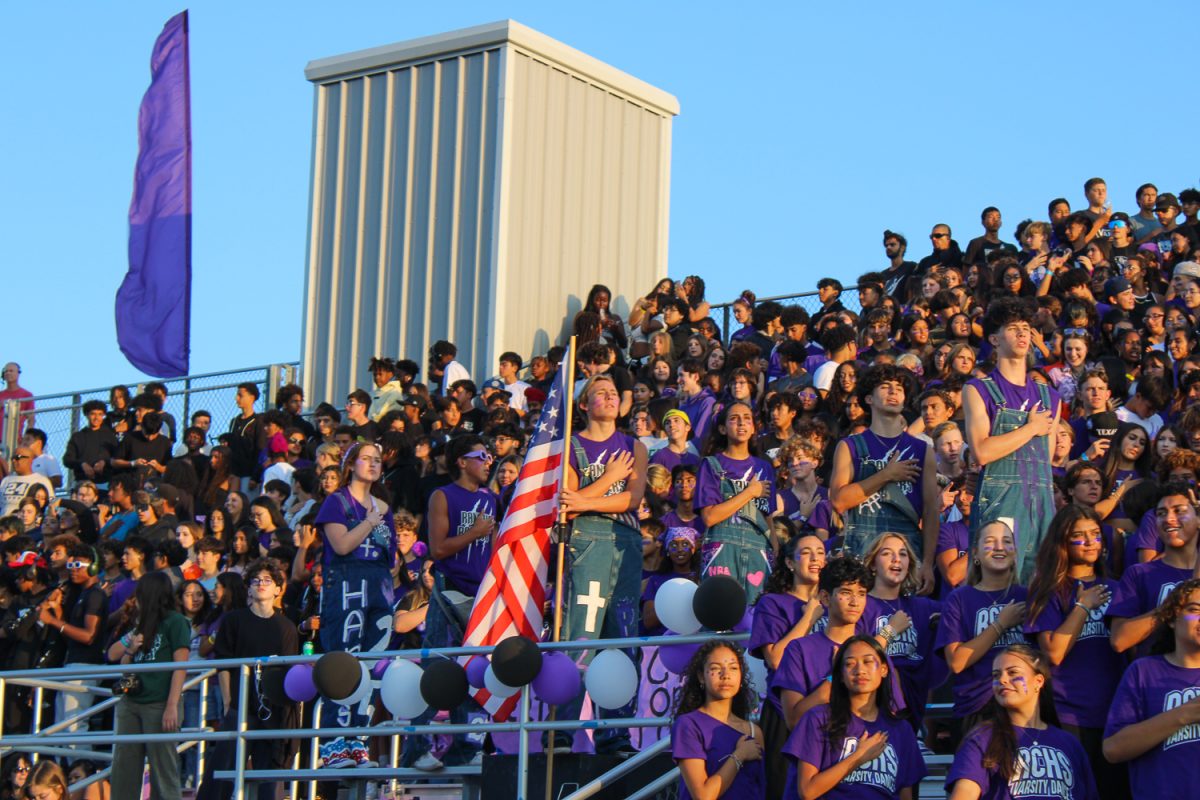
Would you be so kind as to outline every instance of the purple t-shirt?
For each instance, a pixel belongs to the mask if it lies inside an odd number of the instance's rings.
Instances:
[[[1135,533],[1126,539],[1125,556],[1125,565],[1129,566],[1139,563],[1138,550],[1151,550],[1161,554],[1164,548],[1161,539],[1158,535],[1156,510],[1152,509],[1144,514]]]
[[[663,447],[656,452],[650,459],[650,463],[663,466],[670,471],[681,464],[686,465],[698,465],[700,461],[700,456],[690,451],[680,454],[674,452],[668,447]]]
[[[1024,602],[1027,598],[1027,590],[1022,586],[1014,585],[1004,590],[986,592],[969,585],[963,585],[952,591],[945,603],[935,642],[936,649],[941,653],[949,643],[963,643],[974,639],[995,622],[1004,606],[1011,602]],[[960,719],[981,710],[992,694],[991,682],[992,660],[1006,647],[1013,644],[1028,644],[1027,638],[1018,626],[1006,630],[987,653],[974,664],[953,677],[954,708],[953,716]]]
[[[1093,728],[1103,728],[1109,702],[1125,667],[1124,657],[1112,649],[1109,630],[1104,621],[1109,609],[1108,604],[1090,612],[1074,645],[1058,667],[1051,667],[1055,704],[1062,724]],[[1075,593],[1073,588],[1066,603],[1055,594],[1036,619],[1025,623],[1024,631],[1036,639],[1037,633],[1056,630],[1074,609]],[[1111,591],[1116,588],[1116,580],[1100,579]],[[1084,588],[1091,588],[1097,581],[1084,582]]]
[[[654,600],[659,589],[668,581],[674,578],[682,577],[697,582],[695,573],[687,574],[680,574],[673,572],[653,572],[645,579],[645,583],[640,600],[641,604]],[[653,636],[664,636],[668,630],[661,623],[654,627],[645,626],[644,616],[639,614],[639,627],[640,635]]]
[[[806,602],[790,594],[776,593],[762,594],[755,605],[752,626],[747,646],[749,653],[763,659],[762,649],[764,645],[777,643],[793,628],[803,615]],[[773,692],[767,692],[767,699],[776,709],[780,710],[779,697]],[[775,672],[767,663],[767,685],[771,685]],[[818,622],[828,622],[823,615]],[[816,632],[816,623],[810,635]]]
[[[1132,618],[1146,613],[1158,607],[1166,598],[1175,586],[1191,577],[1193,570],[1171,566],[1160,560],[1130,565],[1124,573],[1120,582],[1115,590],[1107,611],[1109,617]]]
[[[1127,668],[1114,696],[1104,732],[1106,738],[1133,724],[1138,723],[1175,708],[1200,696],[1200,670],[1174,666],[1161,655],[1137,659]],[[1135,797],[1172,799],[1195,798],[1200,779],[1200,725],[1189,725],[1181,728],[1164,741],[1129,763],[1130,786]]]
[[[723,454],[717,454],[716,459],[736,492],[742,491],[750,481],[774,481],[775,473],[770,464],[763,460],[753,456],[745,459],[733,459]],[[698,471],[694,502],[694,506],[698,509],[716,505],[728,499],[722,495],[720,485],[720,476],[711,469],[709,461],[705,459],[701,464]],[[754,499],[755,504],[764,516],[769,516],[772,512],[772,497],[768,496]],[[744,514],[739,510],[738,515]]]
[[[696,395],[686,400],[681,398],[678,403],[678,409],[688,415],[692,431],[691,440],[702,453],[703,447],[711,432],[714,420],[714,410],[717,405],[717,400],[708,388],[704,388]]]
[[[746,730],[739,730],[698,710],[678,716],[672,727],[672,753],[675,760],[690,759],[704,759],[707,774],[711,776],[720,769],[721,765],[735,750],[740,740],[747,735]],[[728,789],[721,797],[732,800],[759,800],[765,796],[765,771],[763,759],[745,762]],[[690,800],[691,796],[681,778],[678,793],[680,800]]]
[[[940,525],[936,548],[936,553],[940,554],[947,551],[954,551],[956,558],[966,555],[969,549],[970,533],[967,525],[963,520],[946,522]],[[946,600],[955,587],[950,585],[948,581],[943,578],[940,584],[940,590],[939,594],[942,600]]]
[[[329,565],[336,559],[352,559],[370,562],[381,562],[390,567],[397,546],[393,513],[389,507],[382,521],[363,541],[355,550],[344,556],[338,556],[334,551],[327,537],[323,548],[323,565]],[[347,486],[338,490],[323,501],[315,521],[315,525],[322,526],[328,523],[342,524],[350,530],[367,517],[368,510],[354,498]]]
[[[811,709],[799,720],[781,751],[789,760],[788,778],[783,798],[798,798],[798,764],[802,762],[816,767],[818,772],[826,770],[853,754],[857,748],[859,737],[883,731],[887,734],[888,740],[883,752],[877,757],[853,770],[829,792],[821,796],[833,800],[877,800],[881,798],[899,798],[901,789],[918,785],[927,772],[913,728],[907,721],[891,719],[881,712],[875,721],[867,721],[851,714],[845,737],[838,743],[829,743],[826,731],[829,715],[829,705],[821,705]]]
[[[894,638],[888,645],[887,654],[899,677],[906,705],[920,717],[930,688],[935,629],[932,620],[933,615],[941,612],[941,603],[922,596],[905,595],[894,601],[868,596],[863,618],[870,634],[878,634],[893,614],[902,610],[908,614],[912,622],[909,628]]]
[[[495,519],[497,503],[497,496],[485,486],[472,492],[452,482],[438,489],[446,500],[448,525],[447,538],[452,538],[466,533],[480,517]],[[474,540],[466,547],[449,557],[434,561],[434,569],[444,576],[451,588],[469,595],[476,593],[487,569],[491,554],[490,536]]]
[[[1094,800],[1098,795],[1091,767],[1086,754],[1078,740],[1061,729],[1051,726],[1043,730],[1015,727],[1018,750],[1018,768],[1012,780],[1006,784],[996,770],[987,770],[982,763],[991,737],[991,727],[981,726],[967,735],[958,749],[945,782],[946,793],[952,792],[955,783],[960,780],[971,780],[982,789],[980,800]]]
[[[800,513],[800,500],[791,489],[786,489],[781,492],[783,514],[796,523],[800,531],[831,530],[832,526],[832,510],[828,500],[829,493],[827,488],[823,486],[818,486],[815,493],[820,498],[807,517]]]
[[[702,519],[699,515],[692,519],[687,521],[681,519],[676,511],[672,510],[661,517],[660,520],[664,526],[668,528],[675,527],[691,527],[702,537],[706,530],[706,527]]]
[[[632,458],[634,451],[634,438],[617,430],[605,440],[596,441],[579,435],[572,436],[572,442],[578,444],[586,455],[588,463],[579,476],[579,485],[583,486],[585,482],[590,483],[603,476],[606,470],[608,460],[615,454],[621,452],[629,453]],[[606,496],[615,495],[625,491],[627,481],[623,479],[618,481],[606,492]],[[572,454],[570,463],[577,471],[579,467],[577,458]]]
[[[1027,375],[1025,386],[1019,386],[1010,382],[997,370],[993,370],[988,377],[994,381],[1009,409],[1019,411],[1028,411],[1042,401],[1037,382]],[[990,394],[983,384],[982,379],[974,378],[967,382],[966,386],[973,386],[983,401],[989,419],[995,419],[997,407]],[[1054,414],[1061,405],[1061,395],[1050,385],[1046,385],[1051,405],[1047,410]]]

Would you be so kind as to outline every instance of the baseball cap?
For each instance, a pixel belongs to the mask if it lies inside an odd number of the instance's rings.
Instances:
[[[662,419],[662,424],[665,425],[668,420],[672,418],[679,418],[686,422],[690,426],[691,424],[689,415],[685,412],[679,409],[669,409],[664,415]]]
[[[505,385],[502,380],[496,377],[494,377],[485,381],[482,386],[483,389],[503,390],[505,389]]]
[[[1180,208],[1180,204],[1176,196],[1170,193],[1159,194],[1155,206],[1155,211],[1163,211],[1172,207],[1176,208]]]
[[[1173,277],[1187,277],[1200,280],[1200,263],[1192,261],[1185,261],[1177,264],[1173,273]]]
[[[545,392],[535,387],[532,387],[525,390],[524,397],[527,402],[531,402],[544,403],[547,397]]]
[[[176,506],[179,502],[180,494],[179,490],[174,486],[167,484],[160,484],[157,488],[156,493],[158,497],[172,506]],[[275,435],[282,437],[282,434]]]
[[[1131,288],[1131,285],[1127,279],[1121,276],[1117,276],[1108,279],[1104,286],[1104,293],[1106,297],[1113,297]]]

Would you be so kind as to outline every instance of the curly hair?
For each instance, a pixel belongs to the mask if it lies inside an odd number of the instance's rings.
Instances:
[[[685,671],[675,710],[675,717],[694,711],[704,705],[707,700],[704,676],[705,665],[710,654],[721,647],[734,653],[737,658],[741,675],[741,684],[738,692],[732,699],[732,714],[746,719],[757,705],[758,699],[750,683],[750,677],[743,649],[736,643],[724,640],[713,640],[703,644],[694,655]]]
[[[1182,615],[1185,608],[1189,603],[1189,597],[1195,592],[1200,590],[1200,579],[1192,578],[1178,584],[1154,612],[1155,619],[1158,625],[1158,638],[1153,647],[1153,652],[1158,655],[1175,651],[1175,639],[1174,626],[1176,622]]]

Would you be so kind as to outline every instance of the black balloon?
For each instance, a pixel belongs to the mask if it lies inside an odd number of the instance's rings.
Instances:
[[[278,706],[286,705],[292,702],[287,695],[285,688],[286,667],[266,667],[262,672],[258,687],[259,694],[271,704]]]
[[[357,660],[352,654],[344,651],[334,651],[323,654],[314,665],[313,680],[320,694],[332,700],[342,700],[352,695],[357,689],[362,677],[362,672]]]
[[[424,669],[419,685],[421,696],[429,706],[436,709],[449,711],[461,705],[467,698],[469,687],[466,670],[455,660],[451,659],[436,660]]]
[[[503,684],[513,687],[525,686],[537,677],[542,667],[542,657],[536,643],[529,639],[519,636],[512,636],[500,643],[496,648],[491,659],[492,670],[496,678]]]
[[[733,629],[742,619],[746,610],[746,592],[742,585],[730,576],[720,575],[705,578],[700,584],[693,597],[693,611],[698,621],[706,628],[713,631],[724,631]]]

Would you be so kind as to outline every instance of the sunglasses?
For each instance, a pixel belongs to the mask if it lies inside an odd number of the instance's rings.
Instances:
[[[929,239],[939,239],[948,238],[950,234],[942,233],[935,233],[930,235]]]
[[[306,442],[304,438],[294,438],[288,440],[288,444],[302,445]]]
[[[493,461],[493,457],[490,452],[483,450],[468,452],[462,457],[467,459],[479,461],[483,463],[489,463]]]
[[[1064,336],[1077,336],[1090,338],[1090,332],[1084,328],[1066,328],[1062,331]]]
[[[74,560],[66,562],[65,567],[70,570],[87,568],[91,566],[91,562],[87,561]]]

